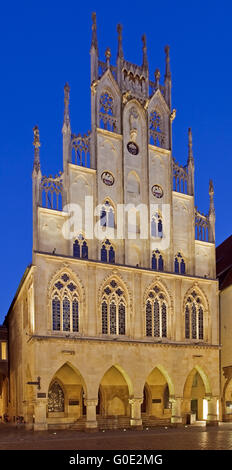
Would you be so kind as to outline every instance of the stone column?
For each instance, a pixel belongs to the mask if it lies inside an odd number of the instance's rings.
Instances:
[[[129,399],[129,403],[131,406],[131,414],[130,425],[137,428],[142,428],[141,409],[141,405],[143,402],[143,398],[131,398],[133,399]]]
[[[86,413],[86,426],[85,430],[89,432],[97,431],[97,427],[96,412],[96,407],[98,403],[98,399],[85,399]]]
[[[211,426],[217,426],[219,421],[218,422],[217,407],[217,403],[218,397],[212,397],[208,399],[208,413],[207,418],[206,425]]]
[[[182,416],[181,413],[182,397],[177,397],[175,398],[171,398],[170,400],[172,404],[172,410],[171,423],[177,425],[183,424]]]
[[[47,422],[47,400],[36,400],[34,407],[34,417],[35,415],[34,422],[34,430],[36,431],[40,431],[47,430],[48,427]]]
[[[24,408],[24,412],[25,428],[28,430],[33,430],[33,420],[34,408],[33,403],[29,402],[30,401],[25,401],[23,402]]]

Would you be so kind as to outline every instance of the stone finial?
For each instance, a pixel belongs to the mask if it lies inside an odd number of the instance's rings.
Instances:
[[[142,37],[143,49],[143,66],[144,68],[148,68],[148,64],[147,51],[147,44],[146,37],[145,33]]]
[[[107,48],[105,52],[105,55],[107,67],[108,69],[110,66],[111,51],[110,48]]]
[[[170,46],[168,45],[166,45],[164,49],[166,56],[166,61],[165,76],[165,80],[166,78],[171,79],[170,62],[170,56],[169,54],[170,50]]]
[[[35,148],[39,148],[41,144],[40,143],[39,129],[37,125],[36,126],[35,125],[33,129],[34,137],[33,144]]]
[[[68,83],[66,83],[64,87],[64,114],[63,129],[63,133],[67,132],[66,131],[71,129],[70,126],[70,120],[69,109],[70,91],[70,87]]]
[[[213,182],[211,178],[209,181],[209,195],[212,196],[214,195],[214,191]]]
[[[117,25],[118,41],[118,52],[117,54],[119,58],[123,58],[123,54],[122,41],[122,25],[120,24]]]
[[[193,158],[192,143],[192,131],[190,127],[188,130],[188,164],[190,161],[193,162]]]
[[[161,70],[157,69],[155,71],[155,80],[156,88],[159,88],[160,75],[160,71]]]
[[[92,15],[92,37],[91,46],[95,48],[97,51],[98,49],[97,32],[96,17],[96,12],[93,12]]]
[[[34,152],[34,157],[33,172],[34,172],[38,173],[40,169],[40,152],[39,150],[41,145],[40,142],[39,129],[37,125],[33,127],[34,141],[33,139]]]
[[[215,215],[214,196],[214,189],[212,180],[210,178],[209,185],[209,194],[210,198],[209,217],[209,242],[215,243]]]

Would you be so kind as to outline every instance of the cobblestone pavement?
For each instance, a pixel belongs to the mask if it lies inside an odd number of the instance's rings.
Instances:
[[[181,428],[164,428],[158,427],[152,430],[134,431],[130,430],[126,431],[121,430],[90,433],[92,434],[67,430],[35,432],[22,429],[18,429],[8,424],[0,424],[0,450],[88,450],[194,450],[232,450],[232,423],[222,423],[217,427],[193,426],[189,426]]]

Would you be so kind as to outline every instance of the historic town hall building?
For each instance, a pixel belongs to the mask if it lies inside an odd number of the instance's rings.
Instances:
[[[91,132],[84,135],[72,134],[69,113],[70,86],[64,85],[63,170],[54,177],[42,175],[40,161],[40,139],[38,126],[34,128],[33,202],[33,248],[32,263],[26,270],[5,321],[9,334],[9,373],[0,372],[1,392],[0,404],[2,413],[7,412],[11,420],[22,415],[28,426],[37,430],[60,427],[83,429],[153,425],[160,423],[181,423],[203,418],[211,425],[219,420],[219,334],[218,289],[215,270],[215,217],[212,181],[209,187],[210,202],[208,215],[201,214],[194,206],[194,163],[191,128],[188,132],[188,157],[186,166],[179,165],[172,156],[172,123],[176,115],[171,105],[171,79],[169,47],[165,47],[166,66],[164,80],[161,85],[159,69],[155,71],[155,81],[150,80],[145,35],[142,39],[143,65],[135,65],[125,60],[122,43],[122,27],[118,25],[118,49],[116,66],[112,65],[110,49],[106,50],[104,62],[99,59],[95,13],[93,15],[91,53]]]

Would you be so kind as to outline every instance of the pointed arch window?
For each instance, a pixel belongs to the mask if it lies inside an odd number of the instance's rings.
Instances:
[[[188,297],[185,307],[185,339],[193,339],[204,340],[204,309],[201,298],[194,289]]]
[[[112,95],[107,91],[105,91],[101,94],[99,102],[99,127],[112,132],[116,132],[117,130],[117,120],[114,115],[114,101]]]
[[[113,279],[104,289],[102,297],[101,305],[102,323],[102,334],[119,335],[126,335],[126,302],[124,290],[120,286],[118,282]]]
[[[163,224],[161,215],[157,212],[151,216],[151,237],[156,238],[163,238]]]
[[[165,134],[163,130],[163,118],[158,110],[154,110],[150,113],[149,120],[149,143],[156,146],[161,147],[165,147],[166,138]]]
[[[101,261],[114,264],[115,262],[115,250],[113,246],[109,240],[107,239],[102,243],[101,252]]]
[[[164,262],[163,257],[159,250],[157,249],[158,250],[154,250],[152,254],[152,268],[153,270],[162,271],[164,270]]]
[[[165,295],[159,287],[155,285],[155,287],[151,289],[149,293],[147,298],[145,310],[146,320],[146,336],[150,337],[165,338],[167,337],[168,320],[167,317],[167,300]]]
[[[115,226],[115,221],[114,210],[109,201],[107,199],[103,205],[102,204],[100,215],[100,225],[103,227],[107,227],[114,228]]]
[[[69,274],[64,273],[60,277],[54,284],[52,291],[51,299],[52,317],[52,331],[79,332],[79,297],[76,283],[70,278]]]
[[[73,245],[73,257],[77,258],[88,259],[88,245],[82,234],[80,234],[74,242]]]
[[[174,272],[178,274],[186,274],[186,264],[184,259],[181,253],[179,251],[175,257],[174,264]]]

